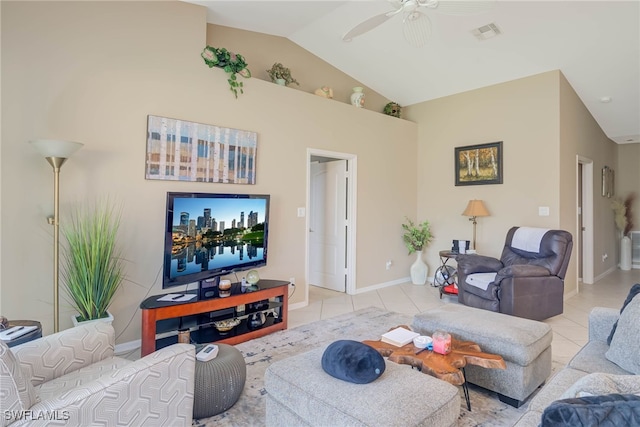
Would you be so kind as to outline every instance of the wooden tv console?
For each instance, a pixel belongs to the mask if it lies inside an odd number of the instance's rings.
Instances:
[[[230,344],[236,344],[269,334],[278,330],[287,329],[288,299],[289,282],[274,280],[260,280],[255,287],[242,287],[240,283],[232,283],[231,296],[221,296],[216,288],[214,298],[200,299],[196,298],[186,302],[158,301],[163,295],[156,295],[148,298],[139,305],[142,311],[142,338],[141,355],[144,356],[158,349],[178,342],[178,329],[190,329],[191,342],[198,343],[220,342]],[[240,324],[227,333],[220,333],[213,325],[214,321],[236,317],[241,320]],[[264,312],[267,319],[263,326],[256,329],[250,328],[247,319],[251,313]],[[187,293],[197,293],[197,291],[191,291]]]

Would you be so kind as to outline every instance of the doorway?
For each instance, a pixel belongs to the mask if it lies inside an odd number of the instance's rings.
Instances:
[[[356,156],[350,154],[308,149],[307,156],[307,204],[308,208],[307,227],[306,282],[311,285],[350,294],[355,294],[355,220]]]
[[[576,232],[578,257],[578,279],[582,278],[582,283],[589,284],[594,284],[594,250],[593,209],[593,162],[591,159],[577,155],[577,228]]]

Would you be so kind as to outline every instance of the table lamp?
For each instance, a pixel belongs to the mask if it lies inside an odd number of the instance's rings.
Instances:
[[[469,220],[473,222],[473,232],[472,249],[476,250],[476,233],[477,217],[488,216],[490,215],[484,204],[482,200],[473,199],[469,201],[467,206],[461,215],[470,217]]]

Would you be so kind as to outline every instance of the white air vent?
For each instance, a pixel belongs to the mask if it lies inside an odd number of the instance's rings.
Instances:
[[[471,31],[474,36],[478,39],[482,41],[487,39],[492,38],[502,33],[498,26],[494,23],[491,23],[478,28]]]

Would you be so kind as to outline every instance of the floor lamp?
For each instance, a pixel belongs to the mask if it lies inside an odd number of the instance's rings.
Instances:
[[[470,217],[469,220],[473,222],[473,239],[472,243],[473,245],[472,249],[475,250],[476,248],[476,227],[477,223],[476,219],[477,217],[488,216],[490,215],[484,204],[482,200],[478,200],[474,199],[469,201],[467,206],[462,215]]]
[[[54,257],[53,261],[54,273],[54,333],[59,331],[59,229],[59,175],[61,167],[71,155],[83,146],[83,144],[75,142],[59,140],[36,140],[30,142],[35,149],[42,155],[53,168],[54,178],[54,212],[53,217],[48,218],[48,223],[54,226]]]

